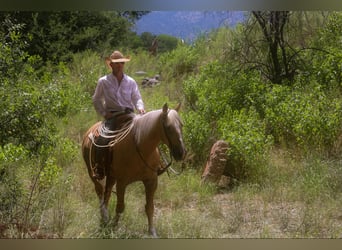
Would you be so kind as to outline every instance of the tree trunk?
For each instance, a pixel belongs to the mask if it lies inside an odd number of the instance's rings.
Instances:
[[[289,78],[291,76],[289,68],[289,64],[287,58],[286,44],[284,38],[284,27],[288,20],[289,16],[289,11],[268,11],[264,12],[258,11],[253,11],[252,13],[256,19],[263,33],[264,38],[268,48],[268,70],[267,74],[272,83],[281,84],[285,78]]]

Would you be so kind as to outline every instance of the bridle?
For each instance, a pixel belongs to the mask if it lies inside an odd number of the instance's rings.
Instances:
[[[171,167],[173,160],[172,153],[173,151],[172,147],[171,140],[168,133],[167,132],[165,121],[167,119],[163,118],[162,119],[162,125],[165,136],[169,146],[169,155],[171,160],[170,161],[166,166],[160,169],[155,169],[148,164],[147,162],[144,158],[139,148],[137,143],[135,141],[136,149],[136,150],[139,156],[143,162],[145,166],[154,171],[158,173],[158,176],[162,174],[169,169],[175,174],[179,175],[182,172],[178,172],[171,168]],[[158,148],[160,154],[162,154],[162,150],[160,146]],[[167,172],[168,174],[169,176],[169,172]]]

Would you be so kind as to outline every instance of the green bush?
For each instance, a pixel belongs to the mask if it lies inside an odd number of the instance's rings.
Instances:
[[[297,145],[306,150],[331,150],[340,132],[342,106],[340,98],[332,98],[324,93],[320,85],[316,84],[312,84],[305,89],[299,86],[292,88],[281,86],[274,86],[272,90],[267,94],[266,101],[266,120],[269,131],[274,137],[278,143],[284,143]]]
[[[261,82],[257,75],[252,71],[244,73],[242,72],[238,75],[235,74],[236,69],[236,65],[232,63],[223,63],[219,61],[215,61],[201,68],[200,74],[185,81],[183,87],[186,100],[190,107],[195,110],[199,110],[206,113],[204,115],[217,120],[222,115],[227,107],[229,107],[234,110],[238,110],[254,106],[261,115],[263,114],[265,93],[268,89],[267,85]]]
[[[26,79],[21,79],[20,83],[20,87],[15,84],[4,84],[0,90],[2,97],[0,104],[1,109],[5,111],[0,114],[1,137],[0,144],[5,144],[9,142],[26,145],[31,151],[36,151],[43,145],[49,145],[53,142],[50,137],[56,131],[54,119],[64,117],[68,114],[74,113],[81,109],[84,94],[78,89],[62,81],[58,82],[42,82],[37,79],[31,79],[27,76]],[[32,83],[34,80],[36,84]]]
[[[262,183],[267,174],[268,168],[269,153],[273,143],[273,138],[265,133],[266,125],[264,121],[260,119],[259,114],[252,108],[248,110],[244,109],[232,111],[228,109],[223,117],[218,121],[221,138],[229,143],[228,158],[228,162],[229,172],[237,179],[245,181],[247,180],[251,182]]]
[[[164,34],[160,34],[162,35],[158,35],[157,39],[158,41],[158,52],[161,53],[168,52],[174,50],[177,46],[178,42],[179,42],[177,38],[175,37]]]
[[[0,40],[0,67],[5,71],[0,77],[0,94],[2,97],[0,101],[0,109],[4,111],[0,115],[0,145],[5,145],[12,142],[16,145],[23,145],[32,152],[39,152],[39,148],[46,146],[52,146],[54,142],[51,137],[56,132],[55,119],[64,117],[68,114],[76,113],[83,105],[85,95],[80,86],[71,84],[72,82],[69,69],[62,62],[56,67],[47,67],[38,71],[34,69],[35,65],[39,64],[40,58],[36,56],[30,56],[24,51],[26,42],[22,39],[20,31],[21,26],[19,26],[7,21],[5,26],[8,30],[0,31],[4,35]]]
[[[190,78],[184,82],[183,88],[187,104],[190,110],[185,119],[185,126],[189,125],[189,129],[185,129],[185,135],[190,146],[198,155],[209,148],[215,140],[220,139],[222,132],[218,128],[217,122],[220,122],[221,130],[226,119],[234,112],[238,113],[242,110],[249,110],[252,106],[255,114],[263,117],[264,111],[264,103],[266,86],[258,81],[253,72],[238,75],[234,75],[234,64],[223,64],[216,61],[205,66],[201,70],[201,74]],[[226,122],[229,124],[231,117]]]
[[[42,170],[39,175],[39,186],[40,190],[44,189],[48,189],[55,185],[58,179],[60,178],[62,171],[61,167],[59,167],[56,163],[56,159],[53,157],[49,157],[46,161],[44,166],[42,169]]]
[[[162,54],[159,59],[159,64],[160,72],[164,75],[169,75],[175,77],[179,77],[183,75],[191,73],[195,71],[198,61],[200,55],[196,54],[193,48],[187,45],[179,44],[176,49],[166,53]]]
[[[204,119],[199,112],[190,111],[183,114],[184,128],[184,139],[188,149],[190,149],[196,156],[195,161],[205,160],[207,156],[204,152],[208,152],[210,145],[211,147],[212,140],[210,140],[211,132],[210,122]]]
[[[63,169],[75,159],[79,152],[75,142],[63,137],[62,133],[58,133],[59,125],[64,119],[72,117],[84,106],[86,94],[81,84],[73,82],[74,77],[67,66],[63,63],[35,70],[41,59],[37,56],[30,56],[24,51],[25,43],[20,34],[20,27],[9,22],[4,27],[8,28],[8,34],[3,34],[4,30],[0,29],[1,36],[0,41],[0,68],[5,71],[0,77],[0,109],[4,112],[0,113],[0,215],[1,221],[5,226],[10,225],[13,229],[13,237],[26,237],[25,233],[29,228],[37,226],[45,211],[55,204],[51,194],[54,187],[61,184],[64,177]]]
[[[313,46],[320,49],[315,52],[310,64],[312,66],[311,73],[320,84],[326,88],[334,90],[338,89],[341,90],[342,78],[342,45],[341,41],[342,27],[342,12],[333,12],[327,19],[327,23],[325,27],[321,28],[316,34],[316,38],[313,42]]]
[[[2,222],[6,223],[10,222],[13,218],[17,216],[18,212],[20,211],[18,207],[20,207],[24,191],[23,185],[20,179],[20,175],[18,169],[18,165],[26,163],[29,158],[28,155],[28,151],[22,146],[16,146],[12,144],[7,144],[0,147],[0,208],[0,217]]]

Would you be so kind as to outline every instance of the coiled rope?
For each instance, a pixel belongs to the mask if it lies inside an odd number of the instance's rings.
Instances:
[[[134,125],[134,121],[128,121],[123,125],[121,129],[115,130],[109,130],[109,129],[105,127],[104,123],[100,124],[97,131],[101,137],[109,139],[111,139],[109,143],[106,145],[100,145],[95,143],[95,137],[93,133],[90,133],[89,136],[90,140],[91,140],[93,145],[100,148],[111,147],[122,141],[131,131]]]

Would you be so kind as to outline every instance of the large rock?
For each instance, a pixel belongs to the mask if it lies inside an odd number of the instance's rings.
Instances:
[[[160,81],[158,79],[154,78],[144,78],[141,83],[142,87],[153,87],[160,84]]]
[[[222,140],[219,140],[212,146],[210,154],[203,173],[202,176],[202,183],[205,182],[213,182],[211,183],[219,184],[219,182],[225,170],[227,161],[227,151],[229,147],[228,143]]]

